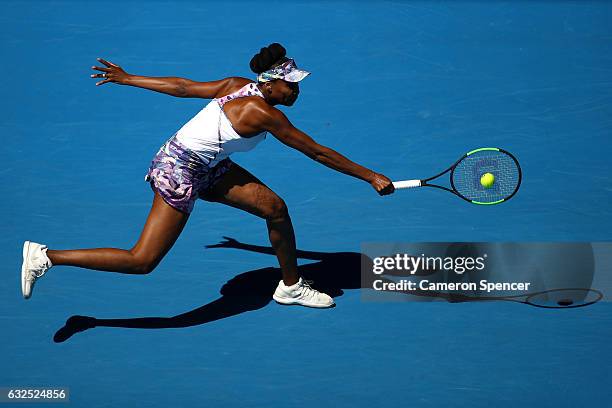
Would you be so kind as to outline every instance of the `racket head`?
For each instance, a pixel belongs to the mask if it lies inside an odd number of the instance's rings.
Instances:
[[[509,152],[499,148],[488,147],[473,150],[464,155],[452,168],[450,177],[452,190],[460,197],[474,204],[483,205],[499,204],[512,198],[519,189],[522,179],[522,172],[518,160]],[[484,187],[480,181],[485,172],[493,174],[495,180],[492,186],[488,188]]]

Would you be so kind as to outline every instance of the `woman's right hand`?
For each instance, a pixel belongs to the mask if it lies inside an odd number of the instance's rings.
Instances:
[[[129,74],[124,71],[121,67],[111,62],[105,60],[101,58],[96,59],[107,67],[92,66],[92,69],[99,71],[102,71],[102,73],[91,74],[91,78],[104,78],[104,80],[97,82],[96,86],[104,84],[108,82],[112,82],[120,84],[124,84]]]
[[[370,183],[380,196],[392,194],[395,190],[391,180],[383,175],[375,172],[370,182]]]

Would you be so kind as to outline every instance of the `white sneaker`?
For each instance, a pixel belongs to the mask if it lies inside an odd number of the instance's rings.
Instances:
[[[47,270],[52,267],[52,263],[46,254],[47,250],[47,246],[25,240],[23,248],[23,261],[21,273],[22,294],[25,299],[30,298],[35,281],[44,275]]]
[[[326,294],[316,290],[311,287],[312,281],[303,280],[301,277],[298,282],[291,286],[286,286],[282,280],[281,280],[272,298],[277,302],[286,305],[299,305],[317,308],[326,308],[334,306],[335,304],[332,298]]]

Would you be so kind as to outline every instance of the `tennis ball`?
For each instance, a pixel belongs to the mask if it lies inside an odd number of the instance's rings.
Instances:
[[[491,173],[486,173],[481,176],[480,182],[483,187],[488,188],[492,187],[493,183],[494,185],[495,178],[493,174]]]

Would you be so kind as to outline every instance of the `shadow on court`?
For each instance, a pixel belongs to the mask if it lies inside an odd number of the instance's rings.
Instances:
[[[85,316],[72,316],[54,336],[54,342],[64,342],[76,333],[96,327],[112,327],[146,329],[182,328],[199,325],[262,308],[272,301],[272,295],[281,277],[281,269],[273,267],[268,267],[241,273],[230,280],[220,288],[221,298],[188,312],[171,317],[149,317],[118,319],[101,319]],[[400,290],[395,294],[402,294],[413,301],[429,301],[440,299],[454,303],[481,301],[511,301],[551,309],[573,308],[587,306],[597,302],[603,298],[603,293],[591,287],[594,270],[593,252],[590,245],[575,243],[563,245],[561,253],[558,248],[553,248],[553,254],[570,253],[577,264],[567,267],[570,277],[579,276],[570,282],[556,280],[555,289],[542,288],[527,294],[493,296],[482,293],[452,291],[444,292],[433,290]],[[406,273],[402,271],[387,271],[384,275],[361,274],[361,268],[372,271],[373,261],[367,255],[353,252],[331,253],[297,250],[297,258],[318,261],[297,267],[302,278],[315,281],[315,288],[334,297],[342,296],[344,289],[371,288],[375,278],[392,284],[392,275],[399,277],[426,277],[429,281],[452,282],[463,276],[434,269]],[[225,237],[221,243],[207,246],[207,248],[229,248],[274,255],[273,248],[242,243],[232,238]],[[465,244],[460,245],[450,244],[444,254],[476,256],[479,246],[485,245],[490,253],[494,248],[487,244]],[[495,257],[517,256],[515,245],[502,245],[497,249],[502,252]],[[559,266],[549,265],[555,276],[560,275]],[[493,277],[489,274],[483,275],[479,272],[478,279]],[[497,266],[493,271],[503,271],[503,267]],[[524,264],[519,269],[528,269]],[[576,274],[577,269],[582,273]]]
[[[269,267],[238,274],[220,288],[221,297],[212,302],[185,313],[171,317],[148,317],[117,319],[100,319],[84,316],[71,316],[64,326],[56,332],[53,339],[58,343],[66,341],[74,334],[96,327],[110,327],[148,329],[183,328],[199,325],[262,308],[269,303],[281,277],[281,268]],[[304,278],[315,282],[315,288],[328,294],[333,297],[339,297],[344,293],[342,289],[359,289],[361,284],[360,276],[361,254],[353,252],[345,252],[329,253],[297,250],[298,258],[319,261],[298,267],[300,275]],[[206,246],[209,248],[228,248],[239,249],[266,254],[274,255],[273,248],[246,244],[225,236],[225,241],[218,244]],[[365,262],[371,262],[369,258],[365,257]]]

